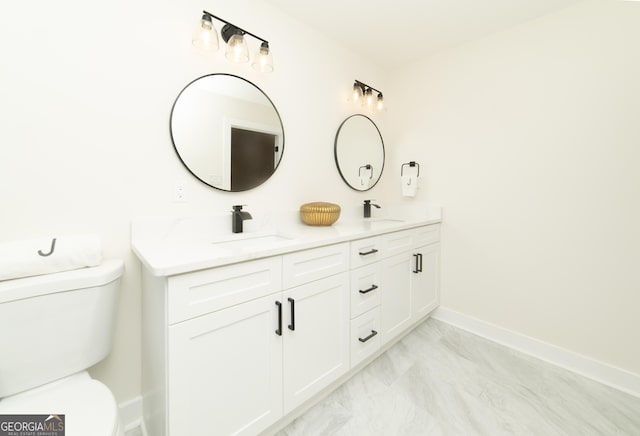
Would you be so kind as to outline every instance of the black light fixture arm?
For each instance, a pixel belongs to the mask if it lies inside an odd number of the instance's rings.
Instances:
[[[237,29],[244,33],[242,34],[247,34],[259,40],[268,45],[268,41],[240,27],[233,24],[228,21],[217,16],[205,10],[203,10],[203,14],[207,15],[217,20],[225,23],[235,29]]]
[[[355,80],[355,84],[359,86],[362,90],[363,92],[363,94],[366,89],[371,89],[372,91],[376,91],[378,94],[382,95],[382,92],[379,90],[365,83],[358,80]]]

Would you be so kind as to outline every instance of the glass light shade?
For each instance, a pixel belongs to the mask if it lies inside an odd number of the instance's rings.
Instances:
[[[252,63],[252,67],[257,71],[262,72],[272,72],[274,68],[273,63],[273,59],[268,43],[263,42],[260,47],[254,58]]]
[[[383,97],[382,93],[379,93],[377,97],[376,110],[379,112],[383,110],[384,106]]]
[[[203,14],[203,16],[197,27],[194,31],[192,38],[192,44],[200,50],[207,52],[213,52],[218,50],[219,44],[217,32],[209,16]]]
[[[361,103],[362,101],[363,96],[362,89],[357,83],[354,83],[353,88],[352,101],[355,103]]]
[[[248,47],[246,41],[244,37],[241,33],[236,33],[230,37],[227,43],[227,47],[225,55],[227,59],[231,60],[238,63],[248,62],[249,58],[249,52]]]
[[[365,102],[366,106],[370,109],[373,109],[374,107],[374,99],[372,90],[370,88],[365,91]]]

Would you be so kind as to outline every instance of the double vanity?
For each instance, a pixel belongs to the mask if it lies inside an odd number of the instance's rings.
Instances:
[[[277,427],[358,371],[434,310],[439,302],[439,241],[440,211],[418,206],[392,217],[365,219],[346,216],[330,227],[310,227],[302,225],[293,213],[286,217],[264,218],[253,212],[255,225],[238,234],[231,233],[231,214],[222,216],[139,220],[132,224],[132,245],[143,266],[143,389],[145,426],[151,435],[254,434]],[[273,222],[285,223],[286,233],[268,223]],[[221,234],[214,229],[229,229]]]
[[[417,203],[381,209],[369,201],[361,208],[344,211],[339,221],[331,227],[311,227],[301,224],[297,211],[271,216],[272,211],[243,210],[241,205],[222,215],[202,217],[141,219],[132,223],[132,248],[143,264],[142,358],[143,412],[147,433],[156,436],[255,434],[274,431],[366,365],[436,308],[439,302],[439,234],[440,212]],[[283,161],[285,127],[273,101],[258,86],[239,76],[219,72],[194,79],[178,94],[170,115],[170,135],[177,156],[191,174],[209,187],[228,192],[246,191],[265,183]],[[359,192],[371,190],[380,180],[386,160],[382,135],[373,120],[361,113],[348,116],[337,129],[333,154],[339,174],[348,187]],[[395,216],[380,215],[391,209]]]

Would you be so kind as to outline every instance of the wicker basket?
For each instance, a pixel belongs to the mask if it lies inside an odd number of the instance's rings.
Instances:
[[[341,210],[339,205],[323,202],[314,202],[301,205],[300,208],[300,215],[303,222],[308,225],[315,226],[330,226],[338,220]]]

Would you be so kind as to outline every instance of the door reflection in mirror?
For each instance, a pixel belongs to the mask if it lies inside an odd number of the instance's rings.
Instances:
[[[244,191],[258,185],[264,180],[270,177],[275,167],[275,155],[277,147],[277,135],[238,128],[231,128],[231,191]]]

